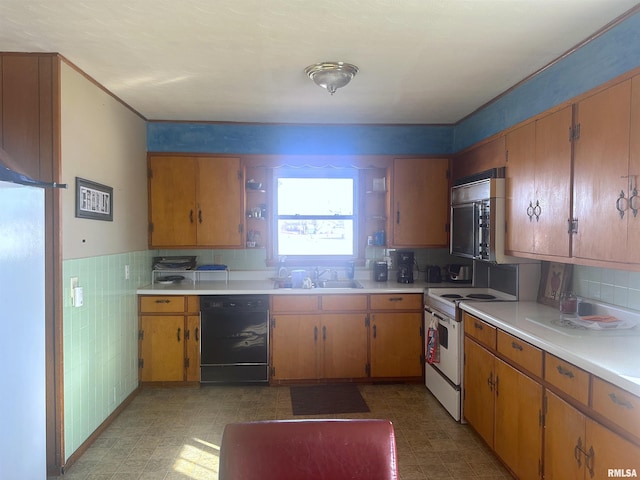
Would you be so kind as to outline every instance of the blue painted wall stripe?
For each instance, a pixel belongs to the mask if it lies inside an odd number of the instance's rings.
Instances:
[[[397,125],[398,126],[310,125],[221,124],[194,123],[150,122],[147,127],[148,150],[159,152],[179,152],[253,154],[270,154],[385,155],[419,155],[427,153],[450,154],[453,143],[453,130],[451,126]]]
[[[455,153],[483,139],[585,92],[640,65],[640,12],[639,12],[489,105],[455,125],[287,125],[172,122],[147,122],[147,147],[149,151],[167,152],[254,154],[297,154],[356,155],[433,155]]]

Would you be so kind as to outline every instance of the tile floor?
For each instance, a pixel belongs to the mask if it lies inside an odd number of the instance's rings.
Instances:
[[[181,388],[144,388],[126,408],[66,473],[60,480],[186,480],[217,479],[219,445],[224,427],[228,422],[302,418],[292,415],[289,387],[230,386],[198,386]],[[405,480],[466,479],[498,480],[512,478],[469,426],[457,424],[446,412],[423,385],[360,385],[360,390],[372,412],[364,414],[333,415],[332,418],[386,418],[392,420],[396,434],[400,479]]]

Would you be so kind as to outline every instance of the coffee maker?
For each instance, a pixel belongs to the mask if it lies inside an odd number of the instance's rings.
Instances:
[[[396,252],[397,268],[397,283],[414,283],[413,273],[414,261],[414,252],[406,250],[399,250]]]

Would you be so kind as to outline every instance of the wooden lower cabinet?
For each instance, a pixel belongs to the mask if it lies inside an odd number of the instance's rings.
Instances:
[[[542,478],[542,440],[543,436],[542,413],[543,391],[542,385],[499,359],[496,359],[495,412],[495,427],[494,448],[497,454],[514,473],[522,480],[530,479],[534,480]]]
[[[141,330],[142,334],[140,353],[140,381],[145,382],[172,381],[184,381],[184,316],[174,315],[157,316],[150,315],[141,317]]]
[[[640,447],[636,436],[640,429],[632,413],[640,403],[640,398],[613,385],[567,362],[465,313],[465,340],[463,405],[465,418],[518,479],[588,480],[630,476],[640,473]]]
[[[371,377],[377,378],[392,377],[418,377],[422,375],[423,369],[423,353],[421,337],[422,317],[421,313],[407,312],[389,312],[385,313],[371,313],[370,337],[371,351]]]
[[[273,296],[272,301],[271,336],[271,377],[273,381],[332,379],[352,379],[367,377],[368,340],[367,333],[367,296],[362,294],[356,295],[315,295]]]
[[[612,478],[611,469],[635,470],[640,475],[640,448],[591,419],[552,392],[546,391],[546,398],[544,462],[545,480],[586,479]]]
[[[320,320],[322,347],[321,359],[322,377],[334,379],[345,378],[363,378],[367,376],[367,356],[368,352],[367,333],[367,315],[360,313],[346,313],[344,314],[323,314]]]
[[[324,295],[281,295],[272,297],[271,338],[271,381],[278,382],[313,380],[352,380],[372,378],[399,379],[415,378],[420,380],[423,374],[422,331],[422,294],[371,295],[361,294],[346,295],[328,294]]]
[[[367,337],[366,314],[346,313],[344,314],[309,314],[301,315],[275,314],[272,319],[272,380],[360,378],[367,376]]]
[[[294,380],[318,378],[318,338],[319,332],[317,315],[309,314],[292,315],[286,314],[275,314],[271,320],[271,349],[272,353],[271,376],[272,380]]]
[[[490,352],[468,337],[464,338],[464,391],[463,403],[464,415],[467,421],[483,439],[488,445],[494,447],[495,399],[493,390],[494,378],[494,357]]]
[[[519,479],[542,479],[542,449],[543,431],[542,422],[543,388],[539,382],[521,372],[496,356],[489,350],[475,341],[472,337],[466,336],[464,340],[465,355],[464,366],[464,415],[468,422]],[[464,321],[473,322],[478,320],[468,316]]]
[[[140,296],[139,301],[139,376],[140,382],[196,382],[200,381],[199,355],[200,347],[199,322],[199,296]]]

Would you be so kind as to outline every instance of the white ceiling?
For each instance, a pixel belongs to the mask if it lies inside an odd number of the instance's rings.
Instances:
[[[175,120],[282,123],[344,123],[419,124],[454,123],[546,65],[637,4],[634,0],[139,0],[0,0],[0,51],[58,52],[149,120]],[[307,65],[324,61],[346,61],[361,68],[352,83],[331,96],[303,74]]]

